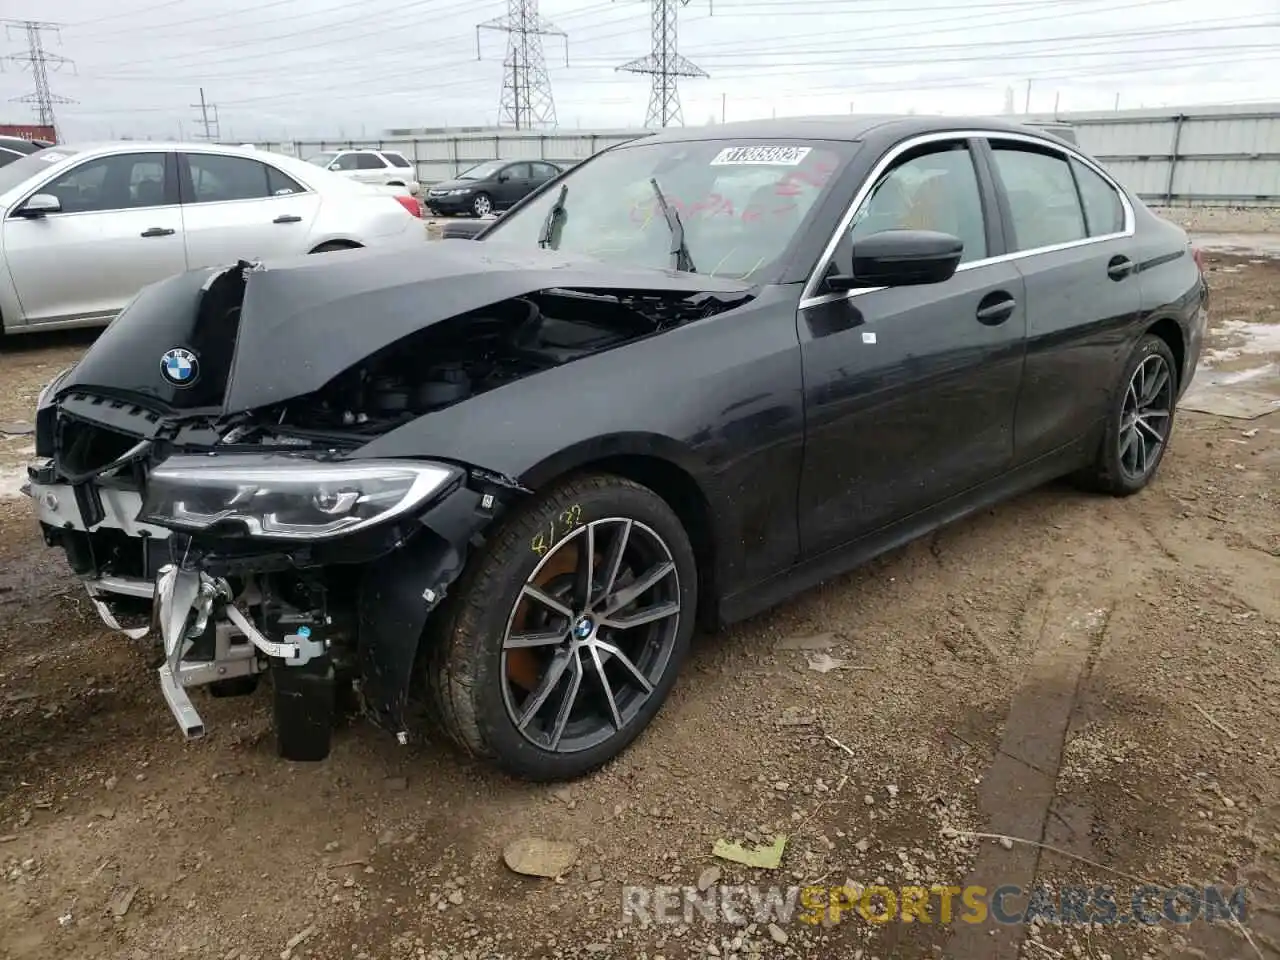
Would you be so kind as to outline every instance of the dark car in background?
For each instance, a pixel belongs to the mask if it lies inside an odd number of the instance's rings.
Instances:
[[[49,141],[33,140],[20,137],[0,135],[0,168],[22,157],[53,145]]]
[[[486,216],[495,211],[509,208],[550,180],[560,175],[562,168],[548,161],[511,161],[496,160],[482,162],[459,174],[457,178],[433,185],[426,194],[425,204],[432,214],[442,215],[469,213],[475,216]]]

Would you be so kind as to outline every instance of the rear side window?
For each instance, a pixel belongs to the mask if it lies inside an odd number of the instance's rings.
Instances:
[[[341,155],[334,161],[333,168],[342,171],[347,171],[357,169],[358,159],[359,155],[352,153],[346,153]]]
[[[1084,216],[1070,166],[1065,155],[996,142],[992,144],[996,170],[1005,188],[1014,229],[1015,250],[1022,251],[1085,239],[1087,235]]]
[[[384,169],[386,165],[376,154],[368,153],[356,154],[356,169],[366,170],[379,169]]]
[[[398,153],[384,153],[385,159],[393,166],[400,168],[409,168],[411,165],[408,160]]]
[[[247,158],[204,154],[188,154],[193,195],[192,203],[217,202],[264,198],[268,196],[266,167],[262,163]]]
[[[1080,192],[1089,236],[1096,237],[1119,233],[1124,230],[1124,212],[1120,197],[1115,188],[1097,173],[1086,165],[1073,158],[1071,164]]]
[[[305,192],[303,187],[296,181],[276,168],[270,165],[266,165],[269,195],[280,196]]]

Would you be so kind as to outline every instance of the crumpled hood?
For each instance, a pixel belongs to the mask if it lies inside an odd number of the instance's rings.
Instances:
[[[59,395],[77,388],[113,395],[147,397],[179,411],[218,407],[222,413],[235,413],[282,402],[314,392],[367,356],[429,325],[507,299],[547,289],[742,295],[751,287],[739,280],[608,264],[590,257],[492,241],[425,242],[421,248],[367,249],[300,257],[282,261],[186,273],[147,287],[109,326],[58,388]],[[167,353],[185,350],[199,370],[188,385],[175,386],[163,371]]]

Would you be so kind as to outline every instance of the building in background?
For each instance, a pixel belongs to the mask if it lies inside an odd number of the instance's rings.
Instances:
[[[34,124],[0,124],[0,135],[18,137],[23,139],[47,141],[51,143],[56,142],[56,135],[54,127]]]

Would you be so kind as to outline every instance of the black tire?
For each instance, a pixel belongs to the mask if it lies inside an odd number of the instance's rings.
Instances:
[[[683,526],[668,505],[651,490],[612,474],[593,474],[566,481],[505,522],[500,531],[468,565],[426,638],[425,679],[428,713],[465,751],[493,762],[508,773],[532,781],[570,780],[597,768],[623,751],[646,727],[668,696],[690,645],[697,606],[698,574],[693,551]],[[567,531],[548,553],[538,554],[539,538],[555,524],[563,528],[565,516],[578,517],[576,543],[586,543],[588,532],[615,530],[620,522],[631,537],[655,534],[670,560],[654,566],[674,565],[674,580],[664,587],[679,604],[672,623],[666,618],[626,632],[626,637],[645,637],[633,662],[643,665],[653,651],[663,651],[648,669],[651,688],[645,695],[635,692],[630,715],[618,729],[612,721],[584,737],[581,750],[539,746],[516,724],[510,663],[503,653],[530,653],[503,649],[508,631],[517,616],[526,583],[561,551],[571,547],[580,560],[582,553]],[[572,628],[558,644],[540,648],[549,659],[582,657],[577,692],[590,682],[595,694],[572,702],[592,709],[596,700],[610,704],[617,718],[620,698],[589,667],[607,673],[587,648],[574,647]],[[541,708],[558,714],[567,698],[555,685]],[[517,706],[523,711],[536,697],[537,686],[524,686],[529,696]],[[604,640],[624,635],[605,632],[603,622],[596,629]],[[595,546],[603,551],[610,535],[601,532]],[[618,671],[631,663],[624,658],[613,662]],[[607,735],[607,739],[593,744],[590,737]],[[590,731],[592,717],[579,728]]]
[[[1118,496],[1129,496],[1145,488],[1155,476],[1172,436],[1179,373],[1171,350],[1164,340],[1148,333],[1142,337],[1123,368],[1107,418],[1102,439],[1093,463],[1074,478],[1087,489]],[[1159,386],[1146,410],[1158,413],[1163,410],[1164,416],[1143,419],[1143,423],[1163,423],[1163,430],[1145,431],[1130,426],[1135,393],[1130,389],[1140,368],[1155,368],[1167,373],[1167,384]],[[1141,461],[1135,463],[1134,431],[1143,442],[1149,444],[1155,441],[1154,433],[1160,433],[1159,441]],[[1151,380],[1158,383],[1159,372]]]
[[[492,213],[495,210],[492,199],[487,193],[481,192],[473,197],[471,208],[473,216],[478,217],[482,217]],[[488,208],[482,211],[482,205],[488,204]]]
[[[316,254],[344,250],[360,249],[357,245],[340,241],[334,241],[321,244],[314,249],[309,253]]]

